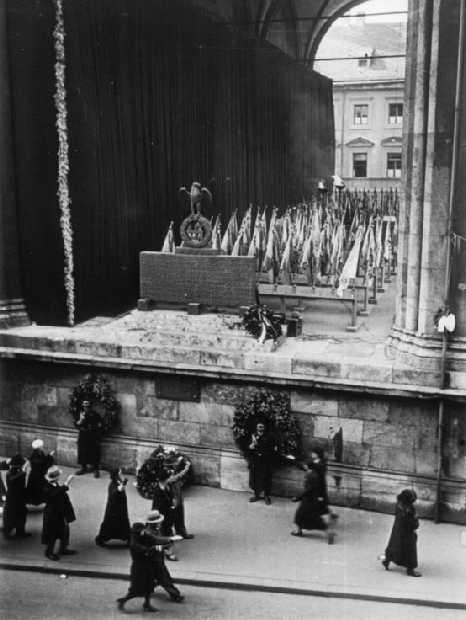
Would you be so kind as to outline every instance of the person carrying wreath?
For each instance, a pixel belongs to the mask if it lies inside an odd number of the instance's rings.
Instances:
[[[94,471],[94,478],[100,478],[100,446],[102,430],[102,421],[100,416],[96,411],[91,408],[91,404],[89,400],[83,400],[78,418],[74,423],[79,432],[78,439],[78,463],[81,467],[75,474],[80,475],[87,473],[89,467],[89,471]]]
[[[156,509],[162,514],[164,518],[160,525],[161,535],[168,537],[173,536],[173,529],[175,513],[175,500],[173,491],[170,485],[170,479],[171,473],[165,469],[160,472],[158,480],[153,489],[152,504],[152,509]],[[177,561],[178,559],[176,555],[173,551],[173,546],[171,542],[165,549],[165,555],[168,560]]]
[[[129,545],[130,535],[130,526],[128,512],[126,490],[127,479],[122,477],[122,472],[120,468],[110,470],[110,483],[108,489],[108,495],[104,518],[95,541],[97,545],[104,546],[107,541],[114,539],[126,541]]]
[[[191,468],[191,461],[185,456],[173,449],[166,457],[165,464],[170,473],[169,484],[173,493],[174,501],[173,522],[175,533],[185,539],[193,539],[194,535],[187,532],[185,522],[184,502],[183,493],[183,486]]]
[[[420,577],[421,573],[414,569],[418,567],[417,554],[417,535],[416,531],[419,526],[419,521],[415,511],[414,504],[417,499],[416,493],[410,489],[404,489],[397,497],[397,502],[395,512],[395,520],[392,529],[391,535],[382,562],[385,569],[389,570],[390,561],[407,569],[407,576]]]
[[[277,446],[273,437],[267,430],[263,422],[258,422],[255,431],[251,436],[251,440],[248,447],[249,475],[249,486],[254,491],[254,495],[248,500],[251,502],[257,502],[261,497],[263,492],[265,504],[271,505],[270,494],[274,460],[277,452]]]

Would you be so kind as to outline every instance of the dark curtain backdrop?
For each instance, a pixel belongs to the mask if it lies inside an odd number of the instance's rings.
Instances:
[[[241,215],[250,203],[282,206],[310,195],[316,179],[333,171],[333,107],[330,81],[296,63],[272,46],[252,41],[211,21],[185,2],[150,0],[66,0],[65,7],[68,112],[70,152],[70,184],[74,241],[77,320],[98,314],[118,313],[134,305],[138,295],[138,253],[145,249],[160,249],[169,221],[174,219],[177,230],[189,207],[178,195],[178,188],[195,180],[212,184],[215,204],[207,216],[221,212],[224,226],[235,207]],[[9,36],[12,67],[21,233],[22,268],[25,274],[25,296],[34,320],[47,323],[64,321],[63,258],[56,197],[56,142],[53,101],[53,9],[52,0],[10,0],[9,5]]]

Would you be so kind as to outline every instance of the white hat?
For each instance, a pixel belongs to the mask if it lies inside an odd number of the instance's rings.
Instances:
[[[45,479],[50,482],[51,481],[58,480],[58,479],[62,472],[57,466],[51,466],[47,471],[46,476],[45,474]]]
[[[162,514],[157,510],[154,510],[150,511],[145,520],[147,525],[148,524],[155,523],[153,524],[161,523],[164,519],[164,515]]]
[[[44,445],[44,443],[42,439],[36,439],[34,440],[33,440],[31,445],[33,450],[39,449],[43,449]]]

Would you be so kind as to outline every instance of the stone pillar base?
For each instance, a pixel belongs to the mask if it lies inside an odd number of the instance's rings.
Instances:
[[[0,300],[0,329],[9,329],[7,328],[22,326],[31,324],[30,318],[29,318],[24,301],[20,298],[15,299],[6,299]]]
[[[433,373],[439,372],[441,368],[442,338],[440,334],[428,335],[420,335],[393,327],[387,342],[387,347],[392,357],[397,362],[410,367]],[[448,387],[455,389],[466,389],[466,338],[450,336],[448,342],[445,369],[449,376]]]

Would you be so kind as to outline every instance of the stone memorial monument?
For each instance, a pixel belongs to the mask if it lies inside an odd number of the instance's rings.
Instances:
[[[140,253],[140,298],[138,302],[138,309],[147,310],[159,307],[183,307],[219,311],[236,311],[242,306],[254,305],[255,301],[256,275],[256,259],[252,257],[226,256],[211,247],[212,229],[210,221],[201,214],[202,201],[206,199],[212,204],[212,196],[209,190],[196,181],[192,183],[190,193],[183,187],[179,189],[190,199],[191,212],[183,221],[180,227],[181,246],[175,248],[175,253],[144,251]]]

